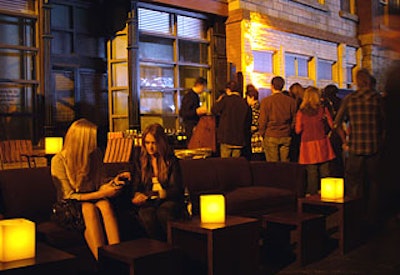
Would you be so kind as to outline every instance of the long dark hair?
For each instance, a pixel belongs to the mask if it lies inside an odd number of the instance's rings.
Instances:
[[[144,183],[150,180],[152,176],[151,171],[151,158],[147,151],[145,147],[145,139],[148,134],[153,135],[156,141],[157,147],[157,154],[156,152],[158,171],[158,179],[160,183],[165,183],[168,178],[168,167],[170,163],[170,160],[173,155],[173,151],[168,142],[167,136],[164,132],[164,128],[160,124],[157,123],[147,126],[142,135],[142,146],[140,155],[141,173],[141,179],[143,183]]]

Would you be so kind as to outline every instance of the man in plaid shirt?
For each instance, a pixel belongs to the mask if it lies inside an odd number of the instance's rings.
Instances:
[[[364,198],[366,205],[366,221],[371,225],[376,223],[379,214],[380,182],[380,164],[383,139],[383,112],[382,99],[379,93],[372,87],[371,82],[372,77],[366,69],[361,69],[356,73],[357,90],[344,98],[340,108],[335,119],[335,128],[343,142],[343,150],[347,155],[345,162],[345,190],[346,196],[357,198]],[[347,125],[346,130],[342,127],[345,123]]]

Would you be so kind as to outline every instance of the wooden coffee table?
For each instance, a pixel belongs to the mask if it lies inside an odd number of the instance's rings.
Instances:
[[[43,243],[38,243],[36,249],[36,254],[35,258],[14,261],[8,262],[0,263],[0,274],[15,275],[38,275],[49,274],[66,275],[77,274],[75,262],[76,257],[73,255],[66,252],[47,245]]]
[[[263,227],[266,228],[267,240],[265,245],[272,250],[286,248],[290,251],[293,244],[295,248],[294,251],[296,255],[296,260],[295,264],[300,265],[305,265],[319,259],[323,253],[325,240],[325,216],[319,214],[292,212],[294,211],[287,211],[283,212],[280,212],[268,214],[263,216]],[[291,234],[292,230],[295,234],[294,238],[291,238]]]
[[[257,219],[233,216],[227,216],[225,224],[212,224],[210,225],[202,224],[199,218],[194,216],[192,220],[184,221],[170,221],[168,224],[168,242],[180,248],[183,252],[185,257],[196,266],[192,271],[201,269],[205,273],[209,275],[226,274],[234,275],[245,274],[257,274],[258,270],[260,227],[260,223]]]
[[[339,200],[325,200],[321,199],[320,195],[314,195],[298,199],[298,212],[326,213],[327,208],[330,208],[337,212],[337,217],[336,221],[338,230],[338,234],[339,250],[342,255],[346,253],[356,246],[360,244],[361,240],[361,225],[362,203],[361,199],[344,198]],[[328,232],[331,228],[327,228]]]

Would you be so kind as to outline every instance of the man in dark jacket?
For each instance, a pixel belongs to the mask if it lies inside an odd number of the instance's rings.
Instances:
[[[196,80],[192,89],[189,90],[184,96],[181,103],[181,107],[179,113],[180,117],[181,117],[188,140],[190,140],[194,128],[200,120],[200,116],[207,113],[207,108],[204,106],[200,106],[200,100],[199,96],[205,89],[207,85],[207,81],[204,77],[200,77],[196,79]]]
[[[213,107],[211,111],[213,114],[219,116],[219,122],[217,130],[217,140],[220,145],[220,154],[222,158],[233,157],[240,157],[242,154],[242,150],[249,139],[251,122],[251,109],[242,97],[238,91],[238,84],[234,81],[229,81],[226,86],[226,93],[219,98]]]

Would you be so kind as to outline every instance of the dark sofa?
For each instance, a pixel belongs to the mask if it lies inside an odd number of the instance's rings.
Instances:
[[[305,176],[305,171],[304,167],[296,163],[276,163],[261,161],[248,161],[244,158],[206,158],[208,159],[186,160],[180,160],[183,180],[184,184],[188,187],[193,205],[193,212],[195,215],[199,214],[199,195],[204,194],[217,193],[224,194],[226,202],[226,213],[229,215],[238,215],[258,218],[262,215],[277,211],[295,209],[297,198],[304,196]]]
[[[303,166],[292,163],[268,163],[264,161],[250,162],[243,158],[234,159],[209,158],[196,160],[180,160],[183,182],[189,189],[193,205],[194,215],[199,214],[199,194],[220,193],[225,194],[227,214],[254,217],[269,213],[286,209],[296,209],[296,199],[304,194],[305,171]],[[56,199],[56,191],[51,178],[50,167],[38,167],[40,168],[0,170],[0,212],[6,218],[23,217],[36,222],[37,230],[37,239],[53,246],[77,255],[77,264],[84,275],[96,270],[96,264],[81,234],[63,229],[50,220],[52,204]],[[138,225],[131,216],[124,212],[124,203],[129,202],[129,198],[124,198],[123,194],[113,201],[116,208],[121,230],[121,239],[126,240],[142,236]],[[106,164],[106,174],[111,177],[122,170],[129,170],[134,173],[132,165],[128,163],[111,164]]]
[[[81,233],[73,231],[69,231],[59,226],[51,220],[51,212],[53,203],[56,201],[56,190],[51,177],[50,166],[25,169],[12,169],[0,171],[0,212],[5,218],[24,217],[36,223],[36,236],[37,240],[71,253],[77,256],[76,258],[80,273],[85,274],[89,274],[97,270],[97,265],[89,250]],[[129,170],[133,172],[133,168],[131,164],[125,163],[111,163],[105,165],[106,176],[112,176],[122,170]],[[121,226],[123,235],[123,239],[133,238],[134,224],[126,221],[131,217],[122,217],[123,211],[119,211]],[[114,200],[115,207],[121,208],[122,203],[118,200]]]

